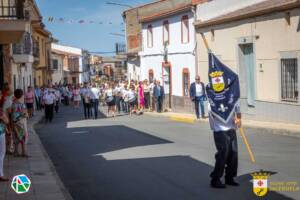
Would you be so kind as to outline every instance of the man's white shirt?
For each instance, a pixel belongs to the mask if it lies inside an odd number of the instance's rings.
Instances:
[[[195,83],[196,89],[196,97],[204,96],[203,95],[203,91],[202,84],[201,83],[197,84],[199,83]]]
[[[56,96],[52,93],[46,93],[43,98],[45,104],[48,105],[54,104],[54,102],[56,98]]]
[[[92,87],[91,90],[91,99],[99,99],[100,95],[100,89],[96,87]]]

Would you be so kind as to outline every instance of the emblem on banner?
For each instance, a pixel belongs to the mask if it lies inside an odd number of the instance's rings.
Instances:
[[[225,84],[224,80],[223,75],[224,72],[220,71],[215,71],[211,73],[210,72],[211,81],[212,79],[211,83],[212,81],[213,90],[216,92],[222,92],[225,88]]]
[[[269,174],[265,172],[256,172],[252,174],[251,174],[253,178],[253,190],[254,194],[261,197],[266,195],[268,191],[268,178],[270,174]]]

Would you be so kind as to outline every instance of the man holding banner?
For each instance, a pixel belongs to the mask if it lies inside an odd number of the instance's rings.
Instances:
[[[241,127],[241,116],[239,103],[240,93],[238,74],[236,74],[221,62],[218,59],[213,53],[209,53],[209,83],[206,88],[208,100],[209,119],[211,127],[213,131],[215,144],[217,151],[215,158],[216,160],[214,170],[210,175],[211,179],[211,187],[218,188],[224,188],[228,185],[236,186],[240,185],[233,179],[237,176],[238,160],[236,129]],[[225,184],[222,183],[221,179],[225,171]]]

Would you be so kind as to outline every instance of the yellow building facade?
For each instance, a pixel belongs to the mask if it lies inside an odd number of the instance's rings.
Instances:
[[[35,85],[40,87],[49,83],[51,83],[51,56],[49,52],[51,52],[51,33],[43,28],[42,24],[37,24],[32,27],[34,27],[33,32],[33,39],[34,47],[33,51],[34,57],[34,79]]]

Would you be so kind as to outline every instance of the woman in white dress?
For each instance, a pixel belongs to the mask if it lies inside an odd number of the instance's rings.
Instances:
[[[81,99],[80,92],[80,88],[77,86],[75,86],[73,90],[73,96],[74,106],[75,108],[79,108],[79,106]]]
[[[107,104],[108,108],[107,116],[111,115],[110,114],[110,110],[112,112],[112,116],[115,117],[116,104],[115,99],[114,93],[114,89],[112,84],[109,84],[109,85],[105,92],[105,100]]]
[[[130,109],[130,114],[131,116],[134,111],[136,114],[137,105],[137,100],[135,86],[133,85],[131,85],[130,88],[127,93],[127,96]]]

